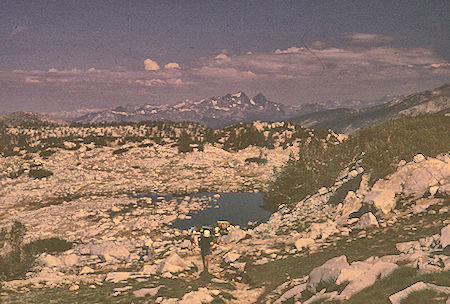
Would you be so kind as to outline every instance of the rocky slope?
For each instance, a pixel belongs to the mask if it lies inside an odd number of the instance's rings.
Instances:
[[[413,94],[406,97],[396,98],[388,102],[378,105],[361,109],[342,108],[317,112],[303,115],[289,119],[289,121],[313,128],[322,127],[329,128],[346,133],[352,133],[362,128],[380,124],[388,120],[408,115],[417,115],[427,113],[448,113],[450,110],[450,85],[447,84],[433,90]]]
[[[418,154],[410,161],[399,160],[393,173],[371,183],[369,174],[358,160],[343,169],[333,183],[290,205],[281,205],[266,223],[248,227],[234,227],[219,246],[214,246],[209,274],[204,273],[198,248],[193,249],[186,231],[169,227],[178,218],[185,218],[190,211],[211,207],[220,194],[205,195],[201,197],[182,196],[178,199],[140,199],[129,195],[140,191],[194,192],[203,187],[221,192],[237,190],[255,191],[280,166],[306,143],[314,140],[314,130],[302,131],[297,138],[289,125],[256,123],[255,128],[276,136],[274,149],[252,146],[236,151],[223,149],[227,134],[243,132],[239,129],[226,130],[217,145],[206,144],[203,151],[179,153],[173,140],[158,144],[152,141],[126,142],[120,145],[114,140],[101,147],[66,136],[62,147],[53,147],[54,153],[44,157],[35,152],[19,149],[17,155],[1,157],[0,221],[0,255],[7,258],[18,242],[37,245],[55,238],[70,242],[71,248],[60,245],[60,250],[40,249],[35,261],[22,277],[1,278],[0,299],[6,303],[48,303],[54,301],[78,302],[143,303],[278,303],[297,301],[303,303],[328,300],[355,303],[376,303],[380,299],[398,304],[412,290],[429,289],[448,299],[450,261],[448,254],[450,239],[450,155],[446,153],[431,158]],[[34,133],[32,144],[65,134],[80,133],[86,138],[97,132],[130,139],[146,128],[126,126],[110,127],[63,127],[40,130],[38,137],[31,128],[24,133]],[[35,180],[25,173],[37,168],[46,168],[54,174]],[[339,142],[337,134],[329,133],[319,138],[321,143],[331,146]],[[12,232],[19,222],[25,225],[23,240]],[[262,155],[267,159],[266,165],[245,161]],[[385,284],[377,291],[375,299],[366,293],[380,284]],[[284,147],[282,143],[292,136],[294,145]],[[150,254],[146,254],[141,246],[146,243],[150,245]],[[11,128],[9,132],[14,133],[19,129]]]
[[[320,299],[348,300],[364,288],[370,287],[381,278],[388,278],[407,265],[419,269],[420,273],[448,273],[450,260],[443,250],[449,243],[449,214],[450,154],[427,159],[418,154],[412,163],[401,163],[395,173],[369,187],[363,169],[357,165],[342,172],[341,176],[332,187],[323,189],[292,207],[282,207],[274,213],[268,222],[247,230],[236,227],[223,239],[225,243],[214,248],[211,264],[211,277],[204,277],[198,251],[191,249],[186,233],[165,225],[194,208],[203,208],[216,198],[206,197],[195,200],[185,197],[181,204],[171,201],[141,202],[122,196],[97,201],[93,198],[85,198],[32,210],[17,212],[2,221],[3,225],[12,220],[24,221],[28,229],[24,242],[46,236],[57,236],[73,241],[74,248],[59,254],[43,253],[26,279],[4,282],[3,300],[13,300],[19,291],[23,300],[39,291],[46,293],[50,290],[69,299],[82,299],[85,293],[98,293],[97,301],[155,301],[159,303],[210,303],[216,299],[229,303],[281,302],[293,298],[308,303]],[[307,260],[307,256],[318,259],[299,271],[291,266],[287,273],[267,278],[277,286],[266,289],[254,281],[268,279],[260,273],[286,262]],[[362,174],[361,183],[354,190],[349,190],[343,201],[338,204],[328,204],[330,199],[341,187]],[[369,246],[363,252],[347,251],[345,246],[371,241],[381,240],[394,248],[382,251]],[[140,262],[141,245],[149,236],[153,242],[151,255]],[[439,290],[448,294],[448,287],[424,283],[418,287]],[[170,281],[183,286],[184,294],[176,297]],[[407,296],[393,292],[391,301]],[[326,291],[334,285],[345,286],[337,291]],[[389,242],[384,238],[397,231]],[[424,173],[434,176],[431,180]]]

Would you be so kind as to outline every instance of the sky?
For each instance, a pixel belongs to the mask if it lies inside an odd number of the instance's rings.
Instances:
[[[49,112],[87,108],[105,108],[131,104],[172,104],[187,98],[193,100],[242,91],[251,96],[261,92],[271,101],[295,105],[355,99],[374,100],[389,95],[407,94],[437,87],[450,82],[450,1],[407,1],[369,0],[346,1],[232,0],[128,1],[2,0],[0,4],[0,112],[24,111]]]

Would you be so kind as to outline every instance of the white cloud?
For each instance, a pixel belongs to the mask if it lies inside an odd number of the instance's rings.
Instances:
[[[194,72],[199,76],[210,78],[228,79],[239,80],[249,78],[253,78],[257,76],[256,74],[249,70],[243,71],[235,68],[227,67],[224,68],[220,67],[213,67],[205,66],[199,69]]]
[[[350,40],[350,43],[355,44],[386,44],[391,42],[395,39],[394,38],[389,36],[379,34],[361,33],[355,33],[347,35],[345,37]]]
[[[10,34],[10,37],[14,36],[22,32],[29,30],[29,27],[25,26],[21,26],[18,25],[14,26]]]
[[[174,62],[171,62],[165,65],[166,70],[167,69],[179,69],[180,67],[178,63]]]
[[[161,69],[157,62],[150,59],[146,59],[145,61],[144,59],[144,66],[145,70],[154,71]]]
[[[300,53],[304,51],[306,51],[306,49],[301,47],[291,47],[285,50],[276,49],[274,53],[277,54],[291,54]]]
[[[180,67],[176,62],[169,62],[162,69],[155,61],[148,59],[144,62],[145,70],[125,67],[115,67],[108,69],[64,69],[0,71],[0,87],[13,91],[26,86],[28,90],[41,90],[45,92],[64,92],[70,90],[84,96],[89,90],[122,96],[131,93],[130,97],[151,94],[172,100],[185,97],[210,96],[223,92],[234,91],[239,87],[248,93],[261,91],[273,96],[273,100],[281,102],[315,102],[338,98],[369,98],[397,93],[403,94],[407,90],[414,91],[418,84],[426,88],[431,88],[436,84],[448,82],[450,78],[450,65],[448,61],[440,57],[431,48],[400,48],[388,45],[366,44],[355,44],[347,40],[348,44],[337,47],[319,41],[306,47],[300,45],[265,53],[246,53],[229,57],[224,51],[218,55],[193,61],[189,67]],[[373,36],[355,35],[360,40],[377,40]]]
[[[26,77],[25,80],[26,83],[32,83],[34,84],[39,83],[43,83],[38,79],[37,79],[34,77]]]

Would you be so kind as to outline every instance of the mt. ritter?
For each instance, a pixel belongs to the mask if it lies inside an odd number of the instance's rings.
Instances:
[[[415,93],[405,97],[401,96],[386,96],[378,100],[369,101],[349,100],[340,102],[330,101],[323,103],[311,103],[299,105],[287,105],[270,101],[261,93],[250,99],[245,93],[240,92],[219,97],[213,97],[192,101],[187,99],[172,105],[132,105],[120,106],[113,109],[81,109],[70,112],[47,113],[50,116],[70,122],[88,123],[111,122],[120,122],[127,121],[131,122],[148,121],[173,121],[177,122],[186,121],[201,123],[214,128],[218,128],[242,122],[247,122],[261,120],[272,121],[290,121],[294,123],[314,128],[320,127],[329,128],[346,133],[352,133],[364,127],[376,125],[393,118],[408,115],[414,116],[423,113],[448,113],[450,108],[450,85],[446,84],[433,90]]]
[[[245,121],[264,120],[281,120],[294,115],[304,114],[309,112],[316,111],[321,108],[304,106],[297,108],[268,101],[263,94],[259,94],[250,99],[244,92],[239,92],[235,94],[230,94],[220,97],[205,98],[197,101],[184,100],[174,105],[167,105],[121,106],[114,109],[110,109],[86,114],[79,117],[74,117],[68,120],[85,123],[108,122],[155,120],[186,121],[190,121],[202,123],[214,127],[219,127]],[[62,117],[61,114],[53,116]]]

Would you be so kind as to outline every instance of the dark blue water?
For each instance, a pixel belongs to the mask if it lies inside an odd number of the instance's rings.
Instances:
[[[249,222],[258,222],[258,223],[267,221],[271,214],[272,213],[262,208],[265,202],[262,194],[258,193],[222,193],[216,201],[209,204],[206,209],[193,211],[187,215],[192,217],[189,219],[178,219],[173,222],[172,227],[183,229],[187,229],[193,226],[211,225],[215,224],[217,220],[225,220],[230,222],[234,225],[239,225],[242,227],[247,227]],[[214,195],[216,193],[201,193],[197,194],[189,195],[191,197],[209,197]],[[154,201],[159,196],[151,195],[141,195],[138,197],[151,197]],[[165,196],[165,200],[170,200],[172,196]]]

